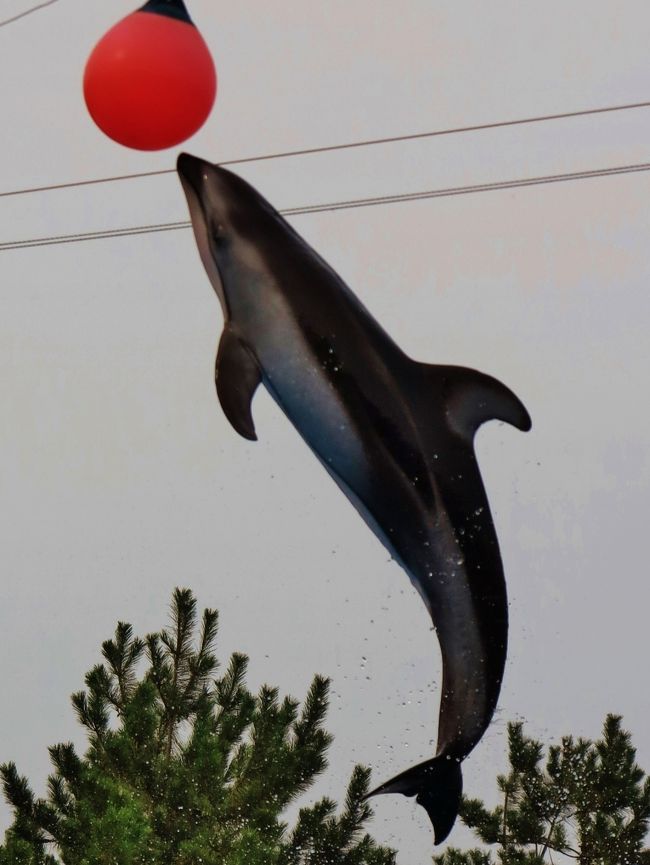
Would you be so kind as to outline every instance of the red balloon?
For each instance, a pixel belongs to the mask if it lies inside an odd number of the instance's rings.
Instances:
[[[83,86],[86,105],[94,121],[104,133],[114,140],[129,147],[142,150],[157,150],[175,146],[195,133],[205,122],[215,101],[217,82],[215,67],[208,47],[189,16],[182,0],[151,0],[140,9],[126,17],[109,30],[92,51],[85,68]]]

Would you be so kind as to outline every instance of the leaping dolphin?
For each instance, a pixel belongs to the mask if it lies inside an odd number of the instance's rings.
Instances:
[[[419,363],[405,355],[342,280],[251,185],[226,169],[183,153],[176,165],[187,199],[200,256],[223,309],[224,325],[216,359],[216,388],[223,411],[235,430],[246,439],[256,439],[250,403],[261,382],[366,522],[407,573],[430,613],[442,651],[443,675],[436,755],[399,775],[369,794],[396,793],[417,797],[432,821],[436,845],[447,837],[456,818],[462,791],[461,761],[472,751],[490,723],[499,695],[506,655],[508,618],[505,583],[497,539],[473,447],[474,432],[484,422],[496,418],[527,432],[532,422],[520,399],[496,379],[467,368]]]

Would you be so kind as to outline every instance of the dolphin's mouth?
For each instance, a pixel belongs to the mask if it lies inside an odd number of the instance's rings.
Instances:
[[[212,285],[224,308],[226,303],[223,283],[217,263],[211,249],[207,219],[203,202],[203,192],[209,164],[203,160],[182,152],[177,159],[177,171],[186,197],[197,246],[202,261]]]
[[[184,192],[186,197],[193,226],[196,230],[197,226],[196,221],[196,217],[202,213],[203,209],[201,201],[201,187],[202,173],[200,169],[200,160],[183,152],[177,159],[177,172]]]
[[[189,154],[182,152],[177,159],[177,171],[186,193],[188,186],[200,199],[200,191],[205,172],[203,168],[204,161]]]

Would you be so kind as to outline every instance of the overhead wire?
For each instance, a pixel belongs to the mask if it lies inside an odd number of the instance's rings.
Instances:
[[[282,216],[293,216],[416,201],[492,191],[522,188],[555,183],[604,177],[650,171],[650,163],[640,163],[607,168],[469,185],[347,200],[288,208],[279,211]],[[36,238],[0,243],[0,252],[4,251],[112,238],[125,237],[186,229],[192,225],[189,221],[168,222],[90,232]]]
[[[275,152],[254,156],[229,159],[218,163],[222,166],[228,166],[346,150],[351,149],[426,139],[460,134],[595,115],[645,108],[650,107],[650,101],[638,102],[507,120],[447,128],[425,132],[358,140],[346,143]],[[166,175],[175,173],[175,169],[171,168],[102,177],[76,181],[30,187],[0,192],[0,198],[74,188],[93,185]]]
[[[602,169],[462,186],[348,200],[289,208],[279,212],[286,216],[290,216],[428,199],[499,190],[645,171],[650,170],[650,162]],[[344,143],[277,152],[222,161],[218,165],[227,166],[403,142],[544,122],[644,108],[650,107],[650,101],[631,103],[462,126],[396,136],[366,139]],[[137,235],[188,228],[191,224],[188,220],[73,234],[52,236],[0,243],[0,251]],[[175,169],[156,170],[25,188],[0,192],[0,198],[171,174]],[[0,22],[2,27],[53,4],[59,0],[47,0]]]
[[[0,21],[0,28],[8,25],[31,14],[48,6],[49,6],[58,1],[59,0],[47,0],[43,2],[11,17]]]

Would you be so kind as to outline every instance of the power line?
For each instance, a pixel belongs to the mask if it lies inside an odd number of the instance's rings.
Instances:
[[[20,13],[7,19],[0,21],[0,27],[4,27],[39,10],[51,5],[58,0],[47,0]]]
[[[284,209],[281,213],[288,216],[331,211],[383,204],[414,201],[501,190],[602,177],[650,171],[650,163],[643,163],[615,167],[519,179],[493,182],[433,190],[328,203],[296,208]]]
[[[630,110],[650,107],[650,101],[611,106],[487,123],[464,126],[404,135],[362,140],[340,144],[277,152],[255,156],[231,159],[218,163],[223,166],[227,166],[330,152],[431,138],[529,124]],[[150,171],[110,176],[86,180],[39,186],[0,192],[0,198],[114,182],[165,175],[175,173],[175,169],[162,169]]]
[[[280,213],[285,216],[293,216],[342,210],[455,196],[467,194],[518,188],[650,171],[650,163],[640,163],[608,168],[470,185],[348,200],[282,209]],[[4,251],[112,238],[132,236],[186,229],[192,225],[188,220],[167,223],[153,224],[91,232],[36,238],[0,243],[0,252]]]

